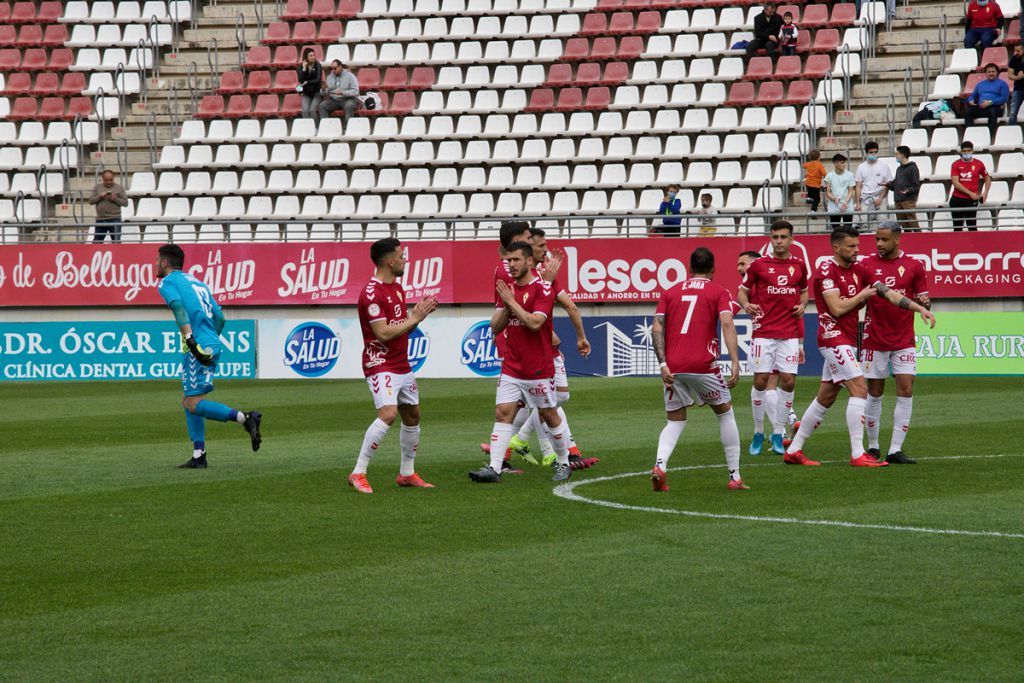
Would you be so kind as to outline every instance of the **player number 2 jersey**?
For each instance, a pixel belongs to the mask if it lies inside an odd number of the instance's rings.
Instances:
[[[881,297],[874,297],[868,301],[863,348],[880,351],[895,351],[915,347],[914,321],[915,315],[913,311],[892,305]],[[914,299],[920,295],[927,295],[927,280],[923,263],[900,252],[896,259],[884,259],[874,254],[860,263],[868,270],[872,282],[881,282],[907,298]]]
[[[368,377],[383,372],[402,374],[412,372],[408,359],[408,332],[385,343],[378,340],[374,334],[370,323],[383,320],[389,325],[398,324],[408,319],[404,288],[397,281],[389,284],[374,278],[369,282],[360,295],[358,303],[358,313],[364,341],[364,349],[362,359],[364,375]]]
[[[554,290],[550,284],[539,278],[535,278],[526,285],[513,284],[513,291],[517,302],[529,313],[540,313],[546,316],[545,324],[536,332],[532,331],[518,319],[514,313],[510,314],[509,323],[505,330],[506,336],[506,345],[502,366],[502,374],[519,379],[532,380],[554,378],[554,352],[552,346],[552,313],[555,296]],[[498,308],[504,308],[504,303],[499,300]]]
[[[800,304],[801,295],[807,288],[807,274],[803,261],[797,258],[778,259],[771,257],[762,257],[752,262],[742,281],[741,287],[749,292],[750,301],[761,308],[762,314],[753,320],[753,337],[771,339],[793,339],[802,337],[801,319],[793,316],[793,308]]]
[[[666,361],[671,373],[696,374],[712,374],[717,372],[716,361],[719,355],[718,326],[720,313],[734,313],[733,300],[728,290],[705,278],[691,278],[674,286],[662,293],[657,306],[656,315],[664,317],[666,352]]]
[[[860,306],[838,317],[831,315],[823,294],[829,291],[838,291],[841,299],[846,300],[854,297],[865,287],[871,284],[869,272],[859,263],[855,263],[849,268],[842,268],[833,259],[829,259],[818,268],[813,287],[814,298],[818,309],[818,348],[832,348],[840,346],[857,346],[858,313]]]

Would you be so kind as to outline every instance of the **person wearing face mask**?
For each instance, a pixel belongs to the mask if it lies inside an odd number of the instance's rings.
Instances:
[[[966,14],[966,27],[964,43],[965,48],[975,48],[981,51],[993,45],[1001,31],[1004,19],[1000,6],[995,0],[972,0],[968,6]]]
[[[986,202],[991,183],[991,179],[983,162],[974,158],[973,153],[974,149],[972,142],[964,141],[961,146],[961,158],[953,163],[951,168],[952,192],[949,204],[952,213],[953,231],[962,231],[965,224],[968,231],[976,231],[976,217],[978,204]]]
[[[660,205],[658,213],[664,217],[662,220],[662,226],[655,228],[654,232],[661,235],[672,236],[680,236],[681,216],[681,200],[677,197],[680,187],[676,184],[672,184],[667,187],[663,200]]]
[[[972,125],[975,120],[979,118],[987,119],[987,123],[992,137],[994,138],[998,124],[998,119],[1002,116],[1004,106],[1009,98],[1009,86],[1000,78],[998,65],[990,63],[985,68],[986,78],[977,84],[968,99],[969,108],[965,117],[968,125]]]
[[[878,144],[870,140],[865,146],[865,161],[858,166],[855,175],[856,204],[854,208],[856,212],[864,211],[865,217],[862,229],[869,230],[873,229],[873,224],[884,210],[887,198],[889,185],[894,179],[891,171],[888,165],[879,161],[878,154]]]

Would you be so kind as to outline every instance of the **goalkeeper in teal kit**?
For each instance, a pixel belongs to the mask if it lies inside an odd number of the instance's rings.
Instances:
[[[178,467],[185,468],[206,468],[205,431],[205,418],[222,422],[235,421],[242,425],[250,437],[253,451],[258,451],[261,442],[260,425],[262,416],[258,411],[245,412],[205,399],[213,389],[213,376],[222,348],[219,335],[226,322],[222,311],[205,283],[182,271],[184,264],[184,252],[178,245],[168,244],[159,248],[156,266],[156,274],[160,280],[158,290],[173,313],[188,350],[183,359],[182,371],[183,401],[188,432],[194,446],[193,457]]]

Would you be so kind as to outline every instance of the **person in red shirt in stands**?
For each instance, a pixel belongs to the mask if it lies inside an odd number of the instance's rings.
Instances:
[[[953,190],[949,205],[952,210],[953,231],[961,231],[966,224],[968,231],[976,231],[976,217],[978,204],[986,201],[991,183],[991,179],[983,162],[973,158],[973,144],[965,140],[961,146],[961,158],[952,164],[951,175]]]
[[[996,0],[972,0],[967,8],[966,17],[966,27],[964,43],[965,48],[976,48],[980,50],[991,47],[1000,34],[1004,19],[1001,9]]]

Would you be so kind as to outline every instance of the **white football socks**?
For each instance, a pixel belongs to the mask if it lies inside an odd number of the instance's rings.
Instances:
[[[891,454],[902,450],[902,446],[909,430],[912,412],[913,397],[897,397],[894,418],[893,431],[891,444],[888,452]]]
[[[401,450],[400,473],[401,476],[409,476],[413,474],[415,470],[414,463],[420,437],[420,428],[418,425],[414,426],[409,426],[402,424],[399,437]]]
[[[751,401],[755,435],[764,432],[764,423],[766,391],[753,388],[751,390]]]
[[[882,410],[883,396],[875,397],[869,394],[866,400],[865,415],[865,426],[868,438],[868,448],[878,449],[879,447],[880,418]]]
[[[568,436],[568,444],[570,448],[577,446],[572,435],[571,430],[567,422],[567,418],[564,409],[560,406],[556,409],[563,423],[566,427],[566,431]]]
[[[533,430],[533,426],[530,419],[533,411],[527,407],[522,407],[517,412],[513,420],[513,430],[519,437],[525,441],[529,441],[531,435]]]
[[[550,431],[542,419],[537,409],[532,409],[530,421],[532,424],[532,431],[536,432],[540,446],[542,455],[546,456],[556,452],[552,443]]]
[[[500,474],[505,453],[507,449],[513,433],[513,426],[510,424],[496,422],[493,427],[491,436],[490,467],[496,472]]]
[[[668,462],[673,452],[675,447],[687,424],[685,420],[679,421],[668,420],[660,434],[659,439],[655,466],[667,472]]]
[[[366,431],[356,465],[352,473],[355,474],[365,474],[373,455],[380,443],[389,431],[390,426],[378,418],[373,421]]]
[[[733,410],[721,414],[716,414],[719,423],[720,435],[725,454],[730,477],[735,480],[740,480],[739,468],[740,456],[740,439]]]
[[[801,425],[791,444],[787,449],[787,453],[794,453],[801,450],[803,446],[814,431],[822,422],[828,410],[815,399],[809,405],[801,419]]]
[[[864,398],[851,397],[848,402],[846,413],[846,420],[850,438],[851,450],[851,459],[859,458],[864,452],[864,416],[866,401]]]
[[[765,399],[764,403],[765,409],[765,415],[772,427],[772,432],[778,432],[782,429],[776,419],[777,407],[779,399],[777,389],[767,389],[765,392]]]
[[[794,392],[777,389],[777,395],[776,405],[773,413],[775,417],[773,421],[774,434],[784,434],[787,423],[794,404]]]
[[[551,439],[551,443],[558,463],[564,465],[569,465],[568,438],[568,431],[566,422],[562,421],[557,427],[546,427]]]

